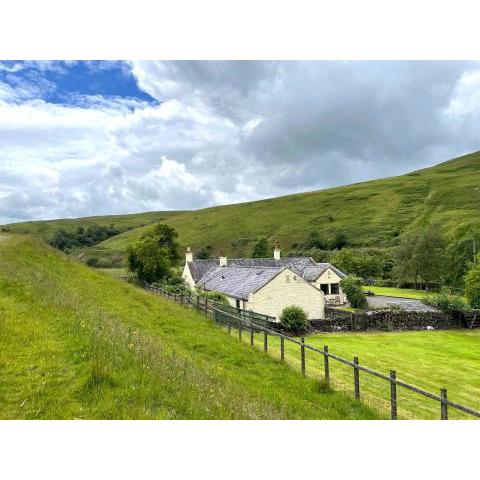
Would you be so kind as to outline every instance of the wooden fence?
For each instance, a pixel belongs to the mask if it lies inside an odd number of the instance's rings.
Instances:
[[[328,388],[332,382],[331,361],[337,362],[352,369],[352,374],[354,398],[360,401],[362,397],[360,372],[387,382],[390,386],[389,392],[390,418],[395,421],[398,417],[398,387],[402,388],[439,403],[438,404],[440,420],[449,420],[449,407],[473,417],[480,418],[480,412],[448,399],[447,389],[441,388],[438,395],[398,379],[395,369],[387,375],[369,368],[359,363],[358,357],[354,357],[352,362],[330,352],[327,345],[320,349],[306,343],[304,338],[297,339],[287,335],[270,321],[259,322],[254,315],[241,314],[234,309],[197,295],[192,292],[186,295],[172,293],[160,288],[145,284],[147,290],[160,294],[181,304],[192,306],[204,315],[212,318],[217,324],[225,326],[230,334],[234,330],[238,330],[238,337],[241,341],[244,337],[249,337],[250,345],[254,346],[254,333],[263,332],[263,349],[266,354],[269,350],[269,336],[278,337],[280,342],[280,360],[285,362],[285,355],[286,341],[299,346],[300,367],[302,374],[306,376],[306,350],[323,357],[324,382]]]

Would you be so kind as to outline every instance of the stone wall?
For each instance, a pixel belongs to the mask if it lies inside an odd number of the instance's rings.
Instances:
[[[368,331],[372,330],[389,331],[424,330],[428,327],[432,327],[436,330],[440,330],[460,328],[464,328],[464,323],[461,318],[457,316],[453,316],[439,312],[409,312],[407,311],[395,312],[384,311],[386,312],[374,312],[363,314],[355,314],[350,318],[340,318],[320,320],[312,320],[311,325],[312,331],[324,331],[328,332],[343,331]]]

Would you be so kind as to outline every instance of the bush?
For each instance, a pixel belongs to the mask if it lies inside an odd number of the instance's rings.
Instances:
[[[465,294],[470,303],[470,306],[475,309],[480,309],[480,253],[477,257],[477,262],[473,264],[470,264],[470,267],[465,277]]]
[[[424,302],[439,309],[440,310],[445,313],[450,314],[456,311],[464,312],[470,310],[469,304],[466,300],[461,297],[456,295],[452,295],[449,290],[444,288],[440,293],[434,294],[430,294]]]
[[[365,294],[362,289],[362,281],[360,278],[350,275],[341,280],[340,284],[342,289],[346,296],[352,308],[366,309],[368,305]]]
[[[226,296],[220,292],[214,291],[208,291],[201,289],[197,289],[197,294],[202,297],[219,303],[225,305],[230,305]]]
[[[86,264],[91,267],[97,267],[99,263],[99,261],[97,257],[92,257],[87,260]]]
[[[280,319],[280,323],[282,327],[289,331],[302,332],[306,331],[308,329],[309,325],[308,317],[305,311],[300,307],[292,305],[284,308],[281,314]]]

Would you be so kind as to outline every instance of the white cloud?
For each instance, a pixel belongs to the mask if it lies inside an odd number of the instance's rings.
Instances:
[[[428,165],[479,148],[477,131],[480,126],[480,77],[477,63],[445,62],[292,62],[132,62],[131,67],[139,86],[162,104],[155,105],[133,99],[72,95],[68,105],[51,104],[39,99],[43,90],[55,87],[47,84],[18,84],[13,87],[0,83],[0,223],[33,218],[47,218],[130,212],[155,209],[196,208],[319,188],[399,173]],[[41,68],[66,69],[64,64],[52,63]],[[90,68],[103,68],[95,61]]]

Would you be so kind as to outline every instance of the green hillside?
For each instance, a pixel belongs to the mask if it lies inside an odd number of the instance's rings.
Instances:
[[[118,419],[329,418],[378,418],[377,414],[343,394],[323,391],[316,380],[305,379],[285,365],[231,337],[198,313],[88,268],[59,252],[28,236],[0,235],[0,419],[71,419],[75,418]]]
[[[433,167],[405,175],[323,190],[240,204],[223,206],[188,212],[170,217],[166,222],[178,229],[180,242],[184,247],[190,245],[195,249],[208,245],[224,250],[228,255],[242,255],[250,251],[252,243],[257,235],[265,235],[271,239],[279,239],[283,247],[289,249],[293,243],[304,241],[309,232],[316,230],[326,238],[331,238],[336,231],[346,232],[350,242],[356,245],[390,245],[399,234],[408,229],[431,222],[438,222],[444,227],[445,233],[449,239],[462,237],[480,225],[480,151]],[[126,246],[139,237],[146,227],[129,231],[103,242],[87,251],[87,256],[107,257],[123,255]]]
[[[224,250],[227,255],[243,255],[249,252],[257,235],[265,235],[272,240],[278,239],[284,249],[288,250],[296,243],[303,242],[311,231],[317,231],[326,239],[332,238],[336,231],[345,232],[351,244],[359,246],[389,246],[404,230],[432,222],[438,222],[444,227],[445,233],[449,239],[459,238],[480,227],[480,151],[435,166],[405,175],[355,184],[346,186],[258,201],[185,212],[165,212],[113,217],[97,217],[95,221],[100,224],[108,224],[111,218],[118,218],[114,223],[118,227],[122,221],[129,225],[132,229],[92,247],[75,252],[76,256],[85,260],[92,257],[114,260],[114,265],[121,265],[125,256],[126,247],[140,236],[148,226],[134,228],[136,221],[137,225],[162,221],[175,227],[179,233],[179,241],[183,247],[190,245],[195,250],[207,245]],[[49,235],[54,227],[70,222],[82,223],[85,219],[50,222],[33,222],[9,226],[13,230],[19,232],[26,228],[45,237]]]
[[[64,229],[67,231],[74,231],[77,227],[82,226],[86,228],[95,224],[103,226],[108,226],[112,224],[122,232],[155,223],[165,221],[168,217],[185,212],[179,211],[160,211],[156,212],[150,212],[131,214],[117,215],[97,216],[68,219],[63,219],[40,221],[31,221],[5,225],[1,228],[5,228],[15,233],[25,233],[37,236],[45,240],[49,240],[57,229]]]

